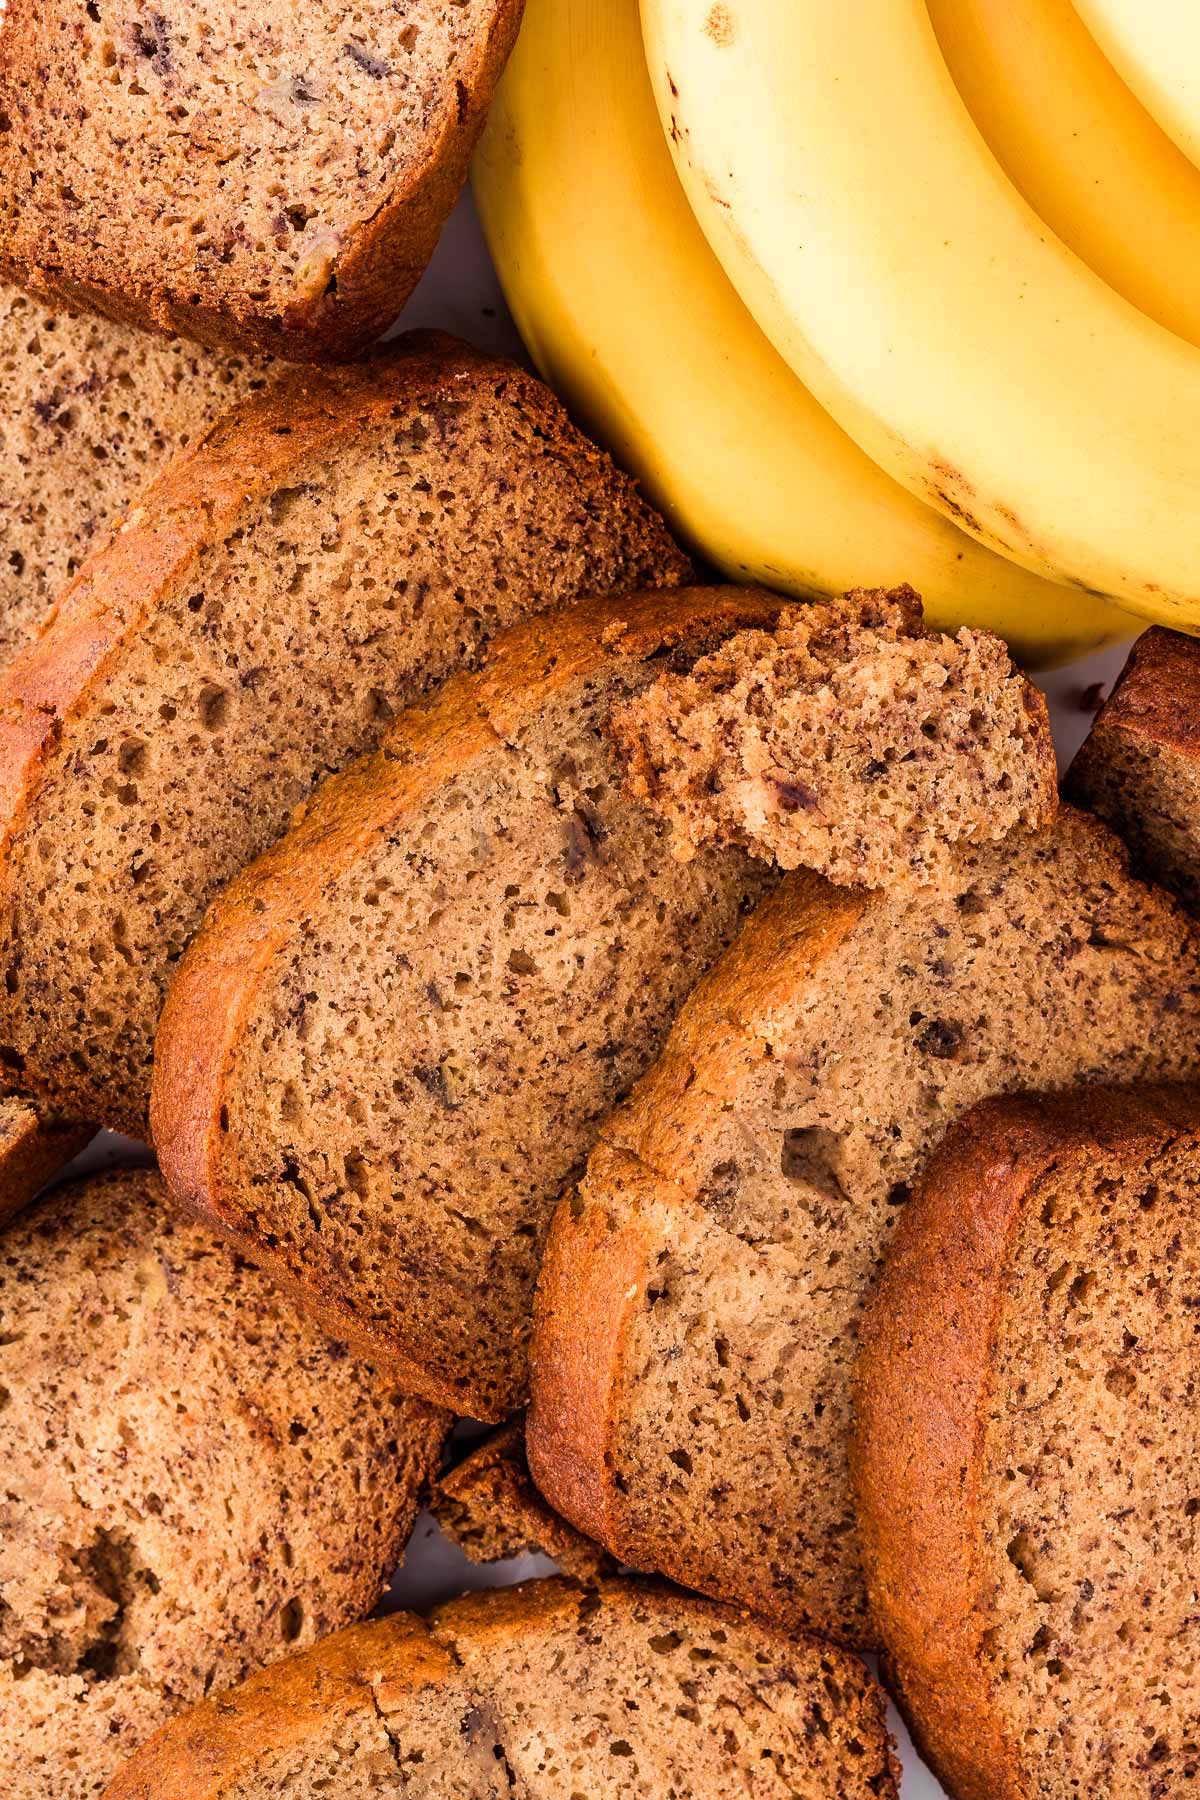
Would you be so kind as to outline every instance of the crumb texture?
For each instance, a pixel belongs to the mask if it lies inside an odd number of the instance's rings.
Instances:
[[[604,652],[597,637],[583,672],[541,703],[496,671],[520,660],[507,639],[500,662],[441,699],[433,730],[471,704],[488,706],[482,742],[367,842],[345,868],[310,882],[318,895],[273,961],[239,1027],[225,1084],[214,1203],[248,1246],[267,1244],[291,1278],[318,1296],[334,1296],[356,1332],[409,1360],[421,1389],[478,1418],[502,1419],[524,1398],[531,1303],[548,1222],[562,1187],[577,1176],[607,1113],[656,1055],[679,1003],[732,937],[749,904],[772,883],[772,874],[741,854],[708,853],[683,866],[665,854],[665,828],[623,794],[603,727],[611,704],[653,679],[654,659]],[[407,780],[405,744],[415,721],[398,720],[376,760],[323,794],[317,819],[333,819],[363,788],[376,809]],[[522,631],[519,641],[542,658],[555,626]],[[223,955],[219,915],[207,924],[202,954]],[[307,854],[319,871],[325,847],[319,835]]]
[[[193,475],[227,504],[219,529],[189,523],[189,548],[104,664],[65,701],[43,764],[19,773],[35,785],[7,848],[1,928],[7,987],[0,999],[0,1054],[10,1078],[82,1115],[145,1136],[153,1032],[169,978],[214,892],[278,835],[324,776],[378,741],[397,711],[460,664],[476,661],[492,633],[531,612],[590,593],[679,580],[686,566],[659,523],[620,475],[572,429],[544,388],[513,369],[450,349],[384,358],[374,369],[288,384],[222,421],[195,459],[176,463],[159,498],[147,497],[138,531],[169,533],[181,507],[196,506]],[[98,613],[130,605],[116,546],[92,560],[37,653],[36,682],[53,689],[56,660]],[[262,436],[289,432],[279,416],[287,403],[328,409],[282,478],[253,489]],[[7,693],[28,706],[28,657],[9,670]],[[226,487],[241,483],[246,496],[229,508]]]
[[[60,1190],[7,1230],[0,1248],[0,1787],[9,1800],[87,1800],[101,1793],[122,1759],[172,1712],[370,1611],[400,1553],[447,1427],[443,1414],[395,1394],[370,1368],[303,1322],[258,1272],[203,1230],[170,1217],[157,1176],[126,1171]]]
[[[989,1628],[980,1648],[1031,1793],[1053,1800],[1094,1793],[1121,1800],[1185,1794],[1200,1777],[1200,1674],[1190,1643],[1200,1565],[1195,1533],[1200,1504],[1200,1323],[1200,1228],[1197,1205],[1197,1139],[1141,1153],[1072,1161],[1069,1180],[1051,1174],[1031,1195],[1002,1287],[999,1337],[985,1404],[980,1555]]]
[[[625,760],[631,790],[671,823],[673,854],[687,860],[704,843],[738,844],[784,868],[811,867],[837,883],[892,888],[928,885],[947,879],[956,844],[998,841],[1019,827],[1036,828],[1052,819],[1057,803],[1056,767],[1044,700],[1012,665],[1006,645],[989,633],[963,629],[953,637],[924,629],[918,596],[905,588],[894,592],[856,591],[837,601],[787,609],[774,630],[741,632],[684,674],[665,673],[649,690],[615,711],[611,728]]]
[[[662,1204],[649,1204],[612,1175],[620,1158],[598,1156],[574,1211],[563,1205],[555,1230],[558,1249],[542,1288],[547,1342],[564,1340],[586,1369],[588,1336],[604,1323],[586,1310],[587,1268],[645,1234],[651,1244],[633,1317],[605,1382],[613,1418],[604,1467],[590,1476],[604,1485],[613,1550],[626,1560],[859,1644],[873,1640],[856,1546],[846,1452],[851,1371],[863,1303],[923,1159],[959,1112],[989,1093],[1196,1071],[1200,997],[1200,942],[1175,903],[1131,879],[1116,839],[1086,816],[1064,808],[1050,832],[1010,845],[961,852],[950,888],[912,896],[839,894],[808,873],[789,877],[757,911],[728,955],[683,1009],[664,1056],[603,1136],[647,1175]],[[574,1515],[554,1434],[577,1432],[561,1362],[545,1362],[539,1344],[531,1430],[537,1478],[552,1502]]]
[[[0,367],[5,381],[0,404],[0,661],[6,660],[34,634],[49,606],[89,552],[103,542],[110,524],[169,457],[203,431],[227,404],[264,386],[267,364],[259,358],[220,358],[179,339],[164,341],[100,318],[54,309],[0,283]]]
[[[0,260],[15,280],[70,297],[91,297],[112,313],[212,340],[258,343],[297,356],[346,355],[370,342],[395,318],[431,251],[463,179],[471,148],[520,14],[515,0],[414,0],[309,7],[292,0],[214,8],[200,0],[91,0],[87,3],[8,0],[0,69]]]
[[[325,1724],[316,1713],[299,1741],[282,1748],[284,1725],[272,1675],[288,1678],[292,1720],[318,1687],[330,1647],[257,1681],[229,1699],[243,1715],[243,1741],[262,1740],[236,1765],[222,1741],[236,1741],[229,1723],[214,1718],[211,1703],[172,1727],[123,1773],[110,1800],[275,1800],[314,1800],[321,1794],[404,1793],[418,1800],[681,1800],[685,1796],[741,1794],[761,1800],[895,1800],[897,1774],[883,1720],[882,1696],[862,1664],[808,1640],[795,1643],[697,1600],[617,1581],[586,1589],[551,1580],[456,1602],[436,1613],[428,1625],[400,1616],[360,1634],[358,1695]]]

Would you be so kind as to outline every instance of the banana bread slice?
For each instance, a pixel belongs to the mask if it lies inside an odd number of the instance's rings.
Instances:
[[[545,1231],[559,1193],[578,1173],[608,1110],[654,1058],[680,1002],[775,876],[740,852],[710,852],[683,866],[665,854],[665,827],[623,793],[604,726],[612,705],[648,683],[672,655],[685,663],[734,629],[772,619],[780,603],[762,594],[720,587],[592,601],[512,628],[477,675],[459,677],[394,723],[377,752],[324,785],[293,831],[219,896],[173,982],[156,1043],[152,1128],[170,1189],[296,1288],[331,1330],[359,1342],[412,1388],[478,1419],[504,1419],[524,1397],[531,1304]]]
[[[14,1216],[88,1143],[94,1134],[91,1128],[67,1119],[18,1097],[0,1096],[0,1226]]]
[[[672,825],[672,852],[685,861],[706,843],[738,844],[786,869],[807,866],[839,883],[872,887],[920,886],[945,880],[957,844],[996,841],[1018,828],[1040,828],[1052,819],[1058,803],[1056,762],[1045,699],[1013,666],[1007,647],[991,633],[963,629],[953,636],[925,629],[920,599],[909,587],[889,592],[857,590],[834,602],[786,609],[772,631],[741,632],[685,673],[669,673],[616,711],[612,725],[634,792]]]
[[[552,1579],[457,1600],[423,1620],[404,1614],[342,1634],[172,1721],[120,1774],[107,1800],[293,1800],[404,1794],[415,1800],[707,1800],[896,1800],[899,1773],[885,1727],[883,1696],[863,1664],[810,1638],[794,1642],[719,1607],[642,1583],[611,1581],[587,1587]]]
[[[185,0],[8,0],[0,38],[0,267],[16,284],[129,321],[220,346],[256,347],[301,360],[343,359],[372,342],[392,323],[423,270],[466,176],[470,155],[519,22],[522,0],[369,0],[363,5],[237,0],[216,9]]]
[[[1193,911],[1200,911],[1200,644],[1193,638],[1154,626],[1137,641],[1118,682],[1069,770],[1064,787],[1066,795],[1105,818],[1127,842],[1139,867],[1177,892]]]
[[[873,1639],[856,1547],[846,1455],[850,1374],[862,1305],[922,1160],[957,1113],[990,1093],[1104,1080],[1186,1076],[1200,1068],[1200,932],[1173,900],[1131,878],[1124,849],[1101,823],[1065,807],[1049,831],[961,853],[953,885],[909,895],[834,888],[806,871],[784,878],[680,1013],[662,1057],[604,1128],[579,1192],[559,1205],[544,1260],[535,1327],[528,1454],[535,1481],[553,1507],[627,1563],[860,1645]]]
[[[167,981],[214,891],[280,833],[320,779],[378,741],[396,711],[480,651],[491,634],[521,617],[592,592],[680,581],[688,567],[660,522],[608,460],[576,432],[546,388],[517,369],[441,337],[418,336],[369,364],[342,371],[291,373],[224,416],[149,487],[112,541],[86,564],[45,631],[0,677],[0,1057],[10,1084],[137,1136],[145,1136],[152,1038]]]
[[[474,1563],[486,1564],[532,1554],[548,1556],[566,1574],[582,1581],[617,1572],[617,1562],[600,1546],[584,1537],[550,1508],[534,1486],[527,1463],[523,1422],[516,1418],[490,1434],[436,1482],[429,1505],[443,1532]]]
[[[0,1791],[10,1800],[80,1800],[100,1793],[122,1760],[172,1712],[372,1610],[398,1558],[449,1424],[445,1414],[395,1394],[376,1372],[306,1323],[256,1269],[205,1230],[170,1216],[156,1174],[124,1171],[58,1190],[6,1230],[0,1263],[0,1460],[5,1472],[0,1507]]]
[[[897,1690],[919,1742],[951,1791],[966,1800],[1072,1800],[1084,1794],[1119,1800],[1184,1796],[1198,1778],[1200,1675],[1194,1652],[1200,1498],[1200,1344],[1200,1089],[1150,1089],[1002,1100],[970,1111],[935,1153],[897,1231],[865,1328],[856,1384],[855,1481],[868,1586]]]
[[[236,400],[265,385],[268,365],[260,358],[222,358],[179,339],[167,341],[97,317],[52,309],[12,287],[0,284],[0,366],[5,380],[0,400],[0,663],[34,634],[53,599],[147,479]]]

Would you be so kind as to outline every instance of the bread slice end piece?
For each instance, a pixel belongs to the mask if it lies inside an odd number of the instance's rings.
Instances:
[[[866,1579],[896,1695],[929,1762],[962,1800],[1064,1800],[1076,1793],[1176,1792],[1175,1782],[1194,1771],[1195,1686],[1189,1661],[1171,1660],[1195,1583],[1192,1535],[1195,1447],[1190,1396],[1196,1361],[1190,1297],[1197,1257],[1193,1187],[1200,1167],[1200,1087],[1103,1089],[989,1100],[961,1117],[931,1159],[899,1226],[865,1322],[856,1374],[852,1466]],[[1177,1414],[1155,1417],[1175,1385]]]

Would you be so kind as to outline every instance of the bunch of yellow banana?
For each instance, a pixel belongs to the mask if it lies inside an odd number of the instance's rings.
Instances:
[[[1033,663],[1062,661],[1137,628],[1116,605],[1200,631],[1200,281],[1200,171],[1144,86],[1165,131],[1122,80],[1066,0],[721,0],[641,0],[585,0],[527,0],[525,24],[476,159],[475,186],[486,232],[519,329],[543,374],[643,483],[683,536],[727,574],[803,594],[911,580],[936,623],[986,623]],[[1136,19],[1140,0],[1079,0],[1080,12]]]

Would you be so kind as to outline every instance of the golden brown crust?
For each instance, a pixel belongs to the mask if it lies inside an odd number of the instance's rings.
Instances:
[[[806,1678],[837,1677],[839,1652],[815,1652],[811,1641],[796,1643],[728,1608],[648,1582],[612,1579],[584,1587],[569,1580],[550,1579],[463,1597],[438,1608],[427,1622],[407,1614],[338,1634],[169,1723],[138,1753],[110,1788],[105,1800],[225,1800],[256,1775],[274,1790],[271,1778],[285,1752],[331,1746],[341,1724],[381,1722],[399,1735],[405,1730],[407,1706],[423,1691],[436,1700],[441,1689],[462,1713],[473,1694],[486,1712],[489,1668],[502,1667],[539,1638],[569,1637],[585,1625],[601,1659],[606,1636],[620,1646],[622,1626],[643,1627],[648,1615],[677,1620],[681,1630],[742,1632],[764,1668],[777,1661],[785,1675],[800,1670]],[[843,1660],[847,1691],[859,1699],[859,1734],[869,1736],[848,1754],[871,1754],[882,1767],[876,1788],[884,1800],[896,1800],[898,1772],[886,1728],[883,1695],[865,1671],[848,1657]],[[549,1706],[561,1697],[546,1695]]]
[[[323,891],[385,831],[562,690],[613,658],[640,659],[682,640],[725,634],[743,624],[772,621],[781,602],[755,589],[676,589],[584,601],[555,615],[522,622],[496,640],[482,672],[447,681],[430,703],[401,714],[376,752],[325,783],[290,833],[239,877],[214,904],[175,976],[156,1037],[151,1127],[168,1183],[177,1200],[222,1230],[237,1232],[240,1206],[224,1181],[222,1120],[241,1034],[272,965]],[[363,1322],[336,1290],[304,1288],[305,1305],[335,1334],[370,1348],[369,1354],[430,1399],[454,1407],[467,1401],[455,1385],[437,1382],[384,1338],[365,1336]],[[282,1281],[295,1285],[282,1260],[257,1243],[254,1254]]]
[[[81,710],[113,658],[143,626],[166,591],[249,499],[270,491],[299,462],[354,435],[418,392],[456,385],[505,368],[440,334],[417,334],[361,368],[327,374],[296,372],[284,375],[263,394],[232,408],[145,489],[138,503],[65,590],[48,617],[41,635],[5,670],[0,681],[0,847],[6,853],[21,826],[66,717]]]
[[[865,890],[837,890],[805,871],[797,871],[761,903],[715,969],[702,980],[679,1014],[663,1054],[604,1127],[580,1191],[559,1203],[544,1256],[535,1311],[527,1449],[533,1477],[553,1507],[582,1531],[634,1566],[647,1559],[682,1586],[707,1586],[702,1558],[689,1543],[665,1535],[651,1543],[629,1526],[629,1509],[616,1477],[614,1453],[628,1374],[628,1345],[669,1237],[671,1221],[695,1197],[703,1178],[703,1145],[716,1111],[734,1105],[767,1051],[759,1028],[777,1007],[786,1006],[803,969],[814,969],[840,945],[875,899]],[[771,1608],[764,1585],[758,1603],[768,1616]]]
[[[92,271],[88,256],[74,269],[26,259],[0,242],[0,264],[7,278],[35,294],[101,313],[117,321],[168,334],[186,336],[218,349],[258,350],[299,362],[341,362],[367,350],[398,316],[428,264],[445,223],[467,179],[471,156],[519,28],[525,0],[491,0],[492,16],[471,63],[464,65],[441,112],[441,123],[415,181],[397,193],[354,230],[331,272],[337,279],[321,294],[276,313],[264,310],[244,294],[237,314],[198,295],[130,290],[127,268],[121,262]],[[9,36],[16,40],[16,20],[10,16]]]
[[[562,1578],[527,1581],[504,1588],[465,1594],[438,1607],[430,1616],[430,1627],[438,1642],[451,1647],[457,1638],[470,1637],[478,1646],[504,1645],[527,1631],[572,1624],[577,1620],[586,1592],[579,1584]],[[633,1592],[633,1583],[617,1579],[596,1583],[594,1590],[606,1605],[620,1606]]]
[[[441,333],[413,333],[367,363],[344,371],[287,371],[263,393],[232,407],[144,490],[139,501],[61,595],[37,640],[4,671],[0,684],[0,844],[8,845],[66,716],[80,709],[114,655],[145,625],[165,591],[250,500],[270,492],[298,463],[355,437],[399,406],[427,393],[430,400],[476,381],[510,381],[529,389],[528,400],[538,405],[538,385],[512,366],[493,360]]]
[[[1200,757],[1200,640],[1157,626],[1144,633],[1133,648],[1113,692],[1097,716],[1091,737],[1118,733],[1177,751],[1184,756]]]
[[[1026,1800],[1031,1791],[1019,1748],[1009,1737],[979,1649],[989,1621],[982,1608],[982,1436],[1005,1268],[1024,1207],[1042,1175],[1068,1161],[1128,1153],[1166,1133],[1200,1131],[1200,1088],[1147,1088],[1139,1090],[1090,1089],[1048,1098],[1019,1096],[984,1102],[958,1120],[930,1162],[900,1222],[863,1329],[855,1386],[856,1421],[851,1454],[862,1553],[872,1607],[884,1640],[895,1694],[927,1759],[960,1800]]]
[[[133,1758],[108,1789],[104,1800],[221,1800],[280,1754],[330,1742],[343,1724],[359,1717],[367,1722],[399,1710],[420,1688],[450,1685],[455,1675],[454,1642],[465,1633],[485,1644],[504,1646],[530,1630],[575,1622],[582,1590],[567,1581],[547,1580],[453,1601],[437,1610],[429,1621],[403,1613],[338,1632],[306,1651],[259,1672],[234,1689],[204,1701],[167,1723]],[[607,1589],[605,1598],[617,1603],[620,1583]]]
[[[626,1430],[641,1369],[633,1367],[628,1346],[645,1312],[660,1256],[680,1251],[675,1226],[709,1216],[701,1192],[709,1173],[714,1129],[737,1108],[771,1051],[789,1038],[798,998],[809,980],[884,899],[878,895],[837,889],[800,871],[760,904],[733,943],[683,1006],[660,1058],[606,1123],[577,1195],[559,1204],[542,1266],[532,1347],[532,1402],[527,1432],[531,1470],[552,1507],[634,1566],[657,1569],[682,1585],[727,1595],[731,1582],[729,1555],[720,1552],[716,1565],[695,1536],[658,1523],[651,1490],[621,1460],[628,1455]],[[756,1558],[738,1563],[736,1593],[766,1616],[780,1618],[780,1596]],[[626,1493],[621,1473],[630,1476],[634,1491]],[[1110,834],[1095,825],[1098,844]]]
[[[612,1447],[620,1411],[622,1376],[631,1332],[642,1309],[664,1235],[660,1213],[663,1186],[628,1155],[601,1143],[591,1157],[594,1182],[601,1193],[620,1194],[631,1210],[620,1218],[578,1193],[565,1198],[558,1207],[545,1250],[536,1302],[531,1363],[531,1405],[526,1426],[526,1450],[533,1479],[555,1508],[587,1537],[603,1543],[616,1557],[628,1560],[635,1548],[627,1540],[620,1493],[612,1478]]]
[[[358,1715],[370,1720],[376,1713],[372,1682],[385,1670],[392,1696],[450,1678],[453,1666],[449,1654],[434,1642],[422,1620],[401,1613],[388,1619],[343,1630],[304,1652],[253,1675],[239,1687],[198,1704],[163,1727],[120,1772],[107,1791],[106,1800],[218,1800],[259,1769],[267,1752],[278,1753],[331,1739],[340,1725]]]

